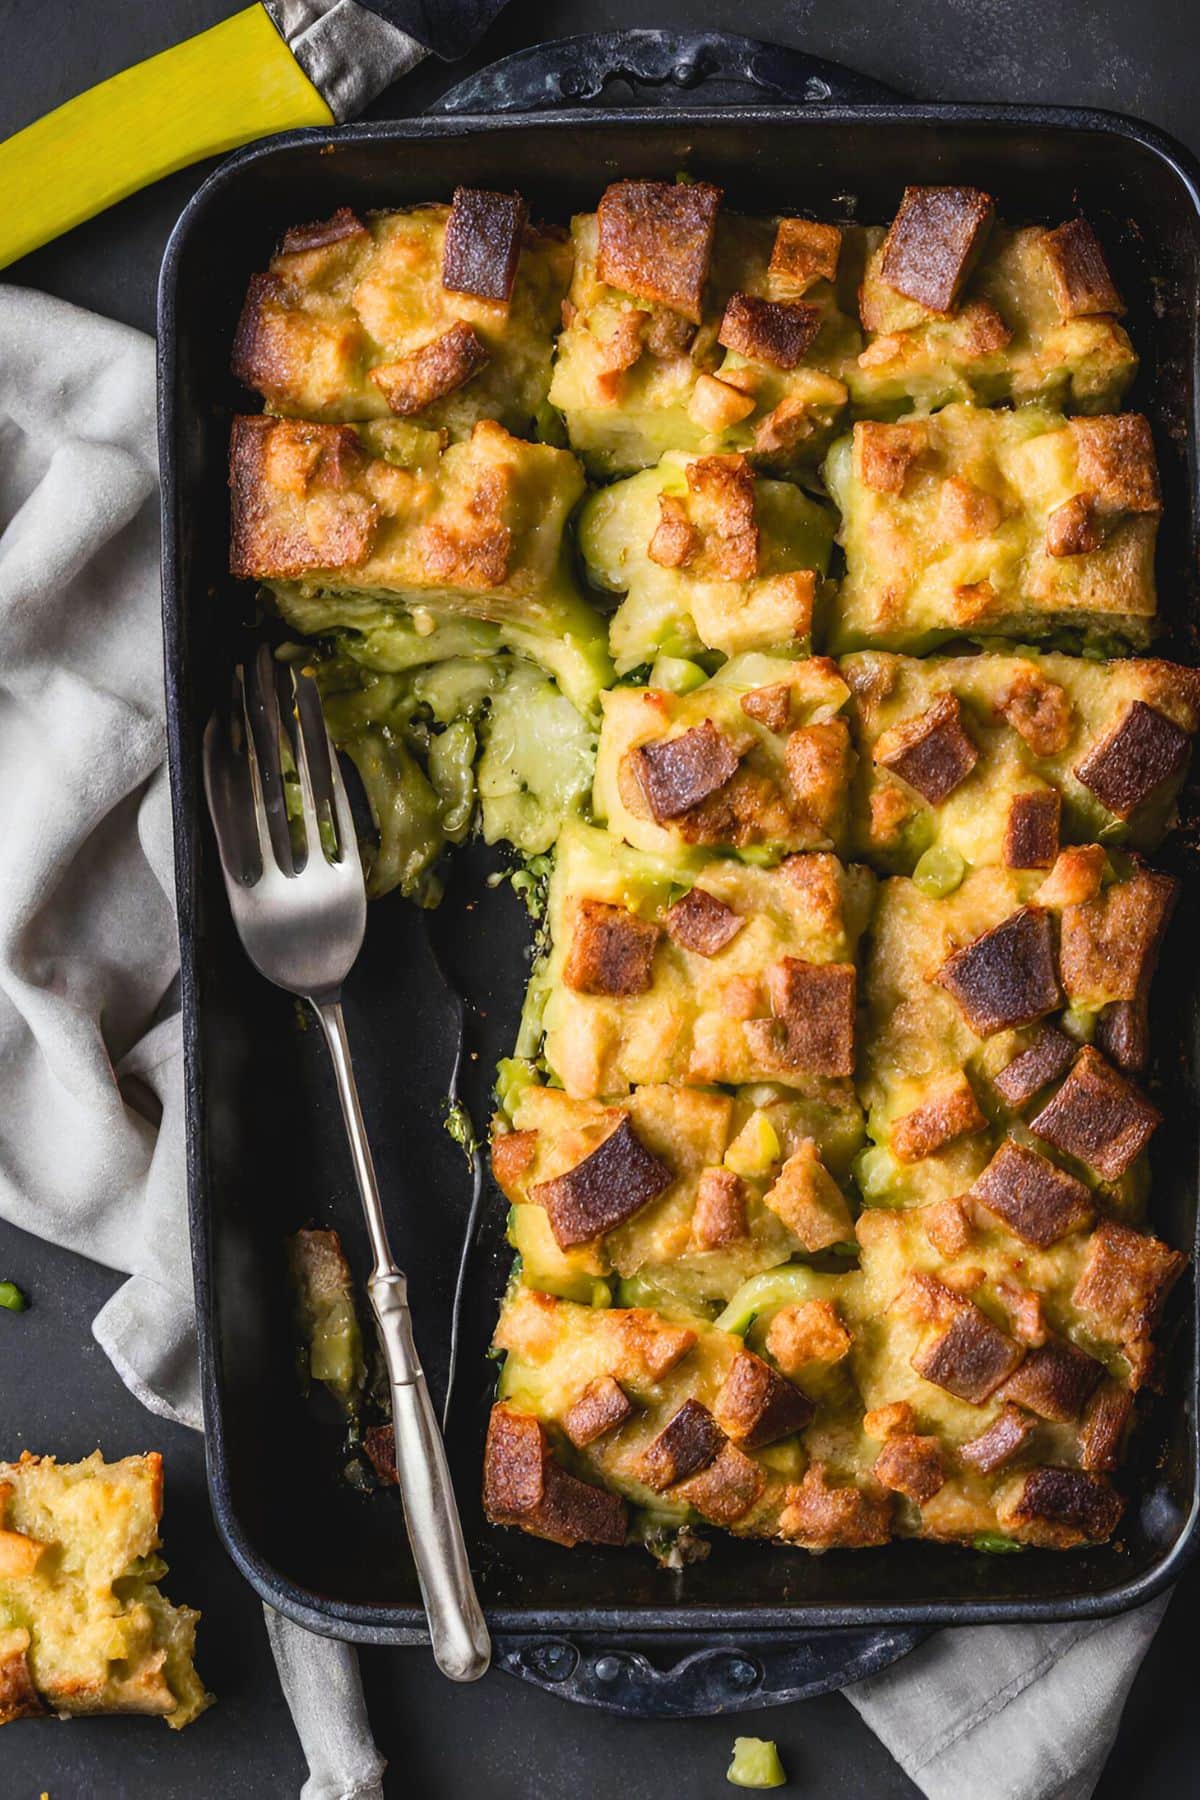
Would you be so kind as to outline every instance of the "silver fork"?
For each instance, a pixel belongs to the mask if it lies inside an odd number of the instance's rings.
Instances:
[[[247,679],[240,666],[235,675],[232,711],[212,717],[204,736],[204,779],[232,913],[251,963],[272,983],[307,1000],[320,1020],[329,1047],[371,1244],[373,1266],[367,1287],[383,1347],[391,1390],[396,1466],[408,1530],[438,1668],[456,1682],[477,1680],[490,1665],[491,1644],[471,1576],[446,1455],[413,1338],[406,1279],[392,1256],[353,1071],[340,1000],[341,987],[363,944],[366,896],[353,819],[315,685],[308,676],[280,669],[264,645]],[[280,746],[289,746],[295,765],[304,845],[294,844]],[[279,680],[289,688],[286,725],[279,703]]]

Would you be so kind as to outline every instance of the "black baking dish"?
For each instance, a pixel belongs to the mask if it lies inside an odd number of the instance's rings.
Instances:
[[[348,204],[361,210],[447,196],[456,183],[520,187],[538,216],[564,221],[620,173],[667,177],[682,168],[723,184],[731,207],[887,219],[903,182],[970,181],[998,194],[1005,217],[1056,222],[1082,207],[1108,244],[1144,362],[1134,399],[1154,420],[1166,496],[1159,579],[1170,647],[1185,657],[1196,606],[1196,332],[1200,306],[1200,198],[1194,164],[1162,135],[1115,115],[1060,109],[867,102],[867,84],[770,49],[752,74],[774,103],[708,105],[687,86],[717,64],[746,70],[746,45],[631,33],[642,42],[558,47],[559,61],[526,56],[458,102],[512,109],[558,94],[554,111],[459,114],[279,137],[235,155],[202,188],[177,225],[164,265],[159,312],[167,666],[185,1014],[191,1207],[212,1494],[218,1523],[236,1560],[266,1600],[319,1630],[371,1642],[416,1641],[422,1612],[394,1498],[356,1494],[340,1478],[337,1426],[318,1422],[296,1389],[281,1238],[311,1219],[339,1223],[350,1247],[360,1241],[353,1188],[323,1048],[289,999],[252,975],[234,936],[199,792],[202,725],[254,631],[247,593],[227,578],[226,444],[231,413],[249,404],[228,373],[229,346],[245,285],[286,225]],[[1198,1537],[1197,1328],[1192,1283],[1174,1301],[1164,1399],[1150,1408],[1126,1476],[1133,1499],[1118,1543],[1084,1552],[995,1557],[918,1544],[818,1557],[728,1542],[679,1575],[633,1553],[563,1551],[485,1525],[477,1500],[482,1437],[495,1369],[484,1357],[507,1264],[502,1205],[485,1191],[463,1274],[448,1438],[480,1591],[494,1626],[525,1646],[568,1633],[702,1649],[820,1627],[873,1627],[877,1663],[914,1641],[900,1626],[1104,1616],[1152,1595],[1176,1574]],[[476,1119],[487,1118],[488,1072],[508,1049],[526,969],[527,921],[511,890],[484,891],[492,852],[459,853],[441,910],[427,919],[396,898],[377,904],[345,1002],[398,1255],[410,1274],[419,1340],[436,1388],[445,1391],[459,1254],[471,1211],[471,1172],[443,1129],[443,1106],[459,1047],[459,1008],[442,974],[467,998],[464,1095]],[[1195,972],[1188,954],[1185,897],[1158,978],[1156,1025],[1168,1120],[1156,1152],[1155,1227],[1177,1247],[1195,1248],[1197,1176]],[[562,97],[594,91],[600,70],[640,65],[642,74],[676,73],[669,106],[572,109]]]

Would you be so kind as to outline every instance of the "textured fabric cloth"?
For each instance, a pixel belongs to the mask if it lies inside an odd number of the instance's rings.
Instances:
[[[178,961],[165,747],[159,578],[154,346],[145,336],[26,290],[0,286],[0,807],[6,849],[0,861],[0,1216],[130,1276],[95,1320],[95,1334],[128,1387],[155,1413],[198,1428],[201,1423],[187,1230],[181,1042],[174,997]],[[269,1633],[310,1769],[304,1800],[380,1800],[383,1763],[370,1737],[353,1651],[272,1615]]]
[[[1115,1738],[1129,1689],[1168,1603],[1165,1597],[1114,1620],[1068,1625],[962,1628],[941,1632],[897,1665],[846,1690],[848,1698],[929,1800],[1089,1800]]]
[[[193,1426],[200,1423],[186,1226],[180,1040],[171,1005],[177,963],[164,742],[158,566],[153,347],[148,338],[36,294],[0,286],[0,755],[6,856],[0,860],[0,1215],[131,1276],[96,1319],[95,1334],[127,1384],[151,1410]],[[890,1671],[848,1690],[850,1700],[931,1800],[1086,1800],[1096,1782],[1133,1675],[1161,1614],[1161,1603],[1106,1625],[947,1631]],[[383,1764],[372,1742],[352,1651],[268,1614],[268,1630],[311,1771],[304,1800],[376,1800]]]

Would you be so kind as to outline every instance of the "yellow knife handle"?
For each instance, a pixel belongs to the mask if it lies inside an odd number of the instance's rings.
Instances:
[[[69,101],[0,144],[0,191],[9,197],[0,214],[0,268],[8,264],[157,179],[205,157],[287,128],[333,124],[333,115],[320,93],[305,75],[262,6],[256,3],[215,27],[138,64]]]

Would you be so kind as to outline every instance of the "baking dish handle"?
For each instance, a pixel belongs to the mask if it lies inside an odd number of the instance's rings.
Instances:
[[[729,33],[630,30],[610,33],[591,33],[555,40],[514,53],[466,78],[430,105],[430,113],[480,115],[554,110],[598,102],[611,82],[621,81],[633,89],[636,102],[667,107],[706,104],[798,105],[882,103],[898,99],[895,91],[871,78],[806,52]]]
[[[633,1644],[602,1637],[495,1636],[493,1665],[575,1703],[631,1717],[697,1717],[740,1712],[816,1697],[885,1669],[915,1648],[929,1633],[924,1627],[817,1631],[802,1637],[747,1633],[697,1648],[694,1635],[684,1643],[665,1638]]]

